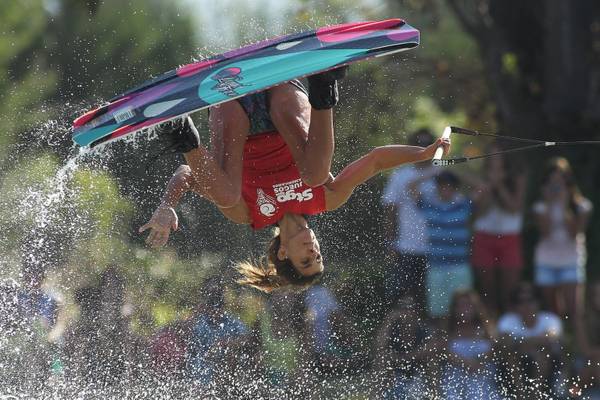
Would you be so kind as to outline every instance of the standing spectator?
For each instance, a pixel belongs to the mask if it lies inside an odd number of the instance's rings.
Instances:
[[[553,387],[552,376],[560,364],[561,354],[560,341],[562,337],[562,322],[556,314],[539,310],[539,301],[531,284],[523,282],[517,285],[511,294],[512,311],[502,315],[498,322],[497,330],[501,337],[502,349],[505,354],[503,358],[506,363],[506,370],[512,377],[511,382],[506,386],[520,393],[528,382],[532,385],[526,389],[535,390],[541,386],[547,389]]]
[[[427,223],[427,233],[429,240],[427,256],[428,267],[426,276],[428,309],[430,316],[434,318],[442,318],[448,315],[448,307],[454,293],[462,289],[470,289],[473,284],[473,279],[471,269],[469,265],[470,234],[469,223],[472,208],[470,199],[459,192],[460,181],[458,177],[450,171],[443,170],[435,176],[436,188],[435,196],[429,198],[421,194],[418,190],[419,185],[430,177],[426,175],[413,181],[409,185],[409,189],[424,216]]]
[[[580,385],[586,389],[583,395],[585,398],[600,399],[600,298],[600,281],[595,281],[588,286],[586,307],[582,318],[578,318],[578,322],[580,326],[577,330],[577,339],[582,357],[579,376],[581,377]]]
[[[386,295],[389,305],[394,304],[402,294],[410,294],[416,301],[418,305],[418,310],[421,314],[425,309],[425,280],[427,241],[425,220],[409,192],[409,183],[428,174],[431,168],[430,163],[423,162],[404,166],[396,170],[391,176],[385,188],[382,199],[383,204],[386,208],[387,228],[387,238],[392,253],[393,265],[392,269],[386,272]],[[410,137],[409,144],[417,146],[425,146],[431,144],[434,140],[434,136],[427,130],[423,129],[416,132]],[[432,179],[425,179],[418,185],[417,190],[425,196],[434,195],[435,185]]]
[[[406,296],[401,298],[386,316],[377,333],[375,343],[373,368],[378,374],[382,374],[385,398],[392,399],[417,399],[434,397],[435,393],[432,376],[437,376],[437,363],[435,358],[438,348],[432,334],[432,330],[424,320],[418,316],[413,297]]]
[[[491,360],[493,349],[493,335],[492,328],[484,307],[477,293],[473,291],[459,291],[453,295],[448,323],[448,342],[447,347],[448,363],[442,376],[442,385],[446,400],[473,399],[500,399],[495,382],[495,367]]]
[[[520,279],[523,263],[521,240],[525,186],[526,179],[524,174],[516,171],[507,164],[502,156],[488,157],[484,166],[485,176],[485,183],[474,193],[473,198],[475,205],[475,219],[473,227],[474,233],[472,251],[472,264],[481,287],[481,291],[488,310],[492,312],[504,311],[508,308],[510,295]],[[502,150],[498,143],[494,143],[488,151],[494,153]]]
[[[592,203],[580,193],[568,161],[562,157],[551,160],[545,172],[541,188],[541,199],[534,204],[533,209],[540,234],[540,239],[535,248],[535,283],[541,288],[545,303],[550,310],[560,315],[565,315],[570,321],[574,321],[580,313],[582,305],[582,284],[585,279],[586,254],[585,249],[585,232],[592,208]]]

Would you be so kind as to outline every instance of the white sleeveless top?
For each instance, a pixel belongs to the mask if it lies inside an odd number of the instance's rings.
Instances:
[[[492,204],[486,213],[477,218],[474,223],[474,231],[490,234],[501,234],[505,235],[512,234],[517,234],[521,233],[523,221],[522,213],[519,212],[513,213],[507,211],[495,204]]]

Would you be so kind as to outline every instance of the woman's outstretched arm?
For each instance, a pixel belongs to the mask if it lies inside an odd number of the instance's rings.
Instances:
[[[178,218],[175,209],[184,195],[188,192],[192,191],[201,196],[207,198],[216,204],[213,200],[210,199],[209,194],[203,188],[194,178],[191,168],[187,165],[181,165],[176,171],[170,180],[163,196],[160,204],[154,212],[149,222],[138,229],[140,233],[150,229],[150,233],[145,242],[152,247],[160,247],[167,243],[171,230],[176,231],[178,228]],[[250,220],[247,208],[244,202],[239,202],[235,206],[227,208],[218,207],[222,214],[233,222],[241,224],[249,224]]]
[[[178,230],[178,219],[175,208],[184,194],[192,189],[194,181],[190,167],[186,165],[181,165],[176,171],[168,184],[160,204],[154,212],[149,222],[138,229],[140,233],[150,229],[150,233],[145,242],[152,247],[157,247],[165,245],[167,243],[171,230]]]
[[[444,146],[444,155],[448,154],[450,147],[450,141],[441,138],[426,148],[416,146],[396,145],[391,145],[378,147],[359,159],[353,162],[342,170],[340,174],[333,179],[333,181],[325,185],[326,189],[326,205],[328,210],[333,210],[344,204],[350,196],[355,188],[380,172],[408,163],[418,162],[432,159],[436,149],[440,146]]]

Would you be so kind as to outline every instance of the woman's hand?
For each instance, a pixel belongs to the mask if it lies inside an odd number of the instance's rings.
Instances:
[[[150,233],[146,239],[146,243],[153,248],[163,246],[167,243],[171,229],[175,232],[178,228],[178,218],[175,210],[171,207],[161,205],[154,212],[149,222],[138,229],[140,233],[150,229]]]
[[[435,142],[425,148],[423,152],[425,160],[433,158],[438,147],[443,147],[443,156],[447,156],[450,151],[451,143],[450,139],[442,138],[438,138]]]

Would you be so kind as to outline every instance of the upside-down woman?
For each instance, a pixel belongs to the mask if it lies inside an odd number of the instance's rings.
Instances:
[[[426,148],[412,146],[394,145],[378,147],[349,165],[335,179],[329,172],[333,150],[333,122],[331,109],[337,101],[336,75],[318,75],[309,80],[309,95],[298,81],[289,82],[266,91],[213,107],[210,112],[211,150],[207,149],[199,143],[197,132],[189,116],[170,133],[184,155],[187,165],[180,166],[170,181],[160,204],[149,222],[140,228],[140,232],[151,229],[146,243],[154,247],[162,246],[167,242],[171,229],[177,230],[177,216],[174,209],[183,195],[190,190],[212,201],[226,217],[235,223],[251,225],[255,230],[277,224],[279,230],[268,246],[266,265],[239,264],[238,269],[244,277],[239,282],[267,291],[289,285],[305,287],[315,282],[324,270],[319,244],[305,217],[336,209],[347,201],[355,187],[382,171],[407,163],[431,159],[438,147],[443,146],[446,154],[449,149],[450,141],[440,139]]]

